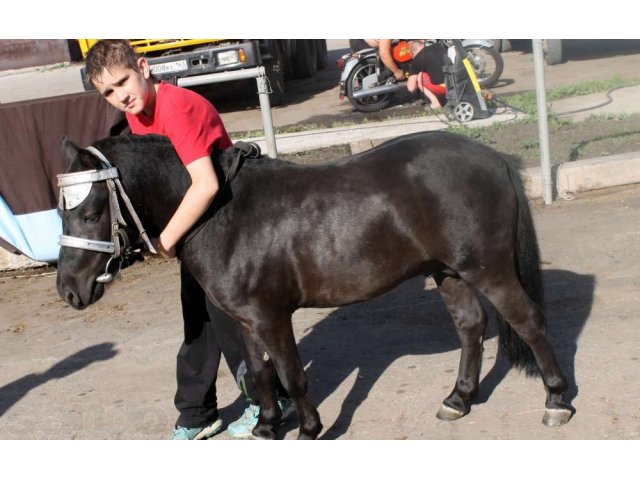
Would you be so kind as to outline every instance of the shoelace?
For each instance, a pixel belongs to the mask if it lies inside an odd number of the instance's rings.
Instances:
[[[252,418],[256,418],[259,414],[260,408],[256,405],[250,405],[245,409],[244,416],[244,417],[249,419]]]

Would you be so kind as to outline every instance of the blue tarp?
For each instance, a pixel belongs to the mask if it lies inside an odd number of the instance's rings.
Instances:
[[[61,219],[56,209],[14,216],[9,207],[0,195],[0,237],[26,256],[34,260],[45,262],[53,262],[57,261],[59,251],[58,238],[62,231]]]
[[[92,91],[0,105],[0,247],[14,253],[21,253],[37,261],[56,262],[59,253],[58,238],[61,233],[61,221],[57,212],[58,191],[56,176],[66,170],[69,161],[64,155],[61,147],[63,137],[67,136],[80,146],[89,145],[98,139],[119,133],[120,127],[114,129],[123,118],[123,114],[106,102],[97,91]]]

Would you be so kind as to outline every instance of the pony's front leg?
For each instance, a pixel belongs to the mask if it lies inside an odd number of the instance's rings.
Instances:
[[[258,344],[263,343],[267,353],[270,357],[281,381],[294,403],[298,414],[299,422],[299,432],[298,439],[316,439],[323,427],[321,423],[319,415],[308,394],[308,383],[298,351],[291,323],[291,314],[286,315],[280,314],[267,319],[263,318],[257,326],[257,331],[259,338]],[[257,430],[263,420],[261,415]],[[273,378],[270,384],[273,393]]]
[[[275,385],[275,370],[264,345],[260,340],[255,333],[245,333],[243,328],[243,334],[247,356],[246,361],[248,366],[249,372],[253,377],[258,395],[260,410],[258,421],[252,432],[255,437],[265,439],[275,439],[277,434],[277,426],[280,422],[281,418],[281,412],[278,406]]]

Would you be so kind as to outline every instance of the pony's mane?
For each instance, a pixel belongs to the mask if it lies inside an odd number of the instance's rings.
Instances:
[[[132,156],[138,156],[138,154],[147,153],[151,150],[161,149],[167,151],[167,155],[175,156],[175,160],[179,162],[179,158],[168,137],[152,134],[147,135],[125,135],[108,137],[94,143],[94,146],[100,150],[103,149],[109,151],[116,150],[126,152]],[[264,155],[262,157],[253,159],[246,159],[244,167],[254,167],[262,169],[277,169],[286,166],[294,166],[298,164],[276,158],[271,158]],[[223,155],[220,159],[222,166],[226,171],[229,161]]]

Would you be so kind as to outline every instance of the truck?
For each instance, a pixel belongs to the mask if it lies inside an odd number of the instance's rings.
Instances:
[[[285,80],[308,78],[313,77],[319,69],[324,69],[327,64],[327,47],[326,40],[314,39],[269,39],[251,40],[229,39],[131,39],[130,43],[138,53],[147,57],[151,70],[155,77],[167,81],[175,81],[180,78],[237,70],[259,66],[264,66],[266,76],[271,88],[270,105],[279,105],[284,102],[285,90]],[[88,51],[98,40],[93,39],[77,39],[84,59]],[[94,87],[88,81],[83,68],[81,74],[85,90],[90,90]]]

